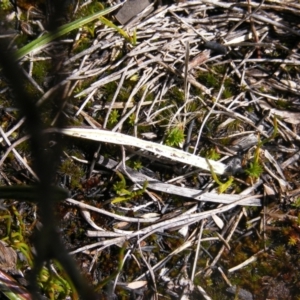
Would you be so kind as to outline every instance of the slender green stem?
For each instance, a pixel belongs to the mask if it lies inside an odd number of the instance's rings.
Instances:
[[[51,42],[59,37],[68,33],[75,29],[79,28],[90,22],[91,22],[117,9],[121,4],[119,4],[103,10],[94,14],[79,19],[67,24],[60,26],[56,31],[47,33],[31,42],[25,46],[15,52],[15,60],[19,60],[29,53],[33,51],[37,51],[41,49]]]

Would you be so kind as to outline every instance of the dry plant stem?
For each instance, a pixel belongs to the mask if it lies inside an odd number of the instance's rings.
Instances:
[[[34,87],[42,94],[46,93],[44,91],[32,77],[32,74],[28,74],[24,69],[22,69],[23,73],[25,76]]]
[[[135,183],[143,184],[143,182],[148,181],[148,188],[170,194],[173,194],[181,196],[189,197],[198,201],[204,201],[227,204],[241,199],[247,195],[251,194],[263,183],[260,179],[253,185],[249,188],[245,190],[239,195],[229,194],[220,194],[205,192],[202,190],[197,190],[190,188],[184,187],[180,187],[170,184],[162,182],[156,179],[136,171],[127,166],[126,168],[127,172]],[[102,156],[100,156],[98,163],[103,166],[109,169],[115,169],[118,164],[117,162],[110,159],[107,159]],[[261,206],[261,200],[258,200],[263,196],[259,194],[255,194],[252,199],[245,200],[245,202],[239,205]],[[74,159],[82,163],[89,163],[88,161],[80,160],[75,157],[71,157]],[[119,168],[118,170],[124,174],[123,169]]]
[[[224,243],[224,244],[228,250],[231,250],[231,248],[229,244],[224,238],[224,237],[217,232],[216,233],[220,241]]]
[[[142,76],[141,76],[132,90],[128,98],[124,107],[121,115],[124,116],[126,113],[127,109],[130,105],[133,100],[134,100],[134,96],[141,90],[142,90],[143,86],[145,85],[148,80],[149,82],[149,76],[151,73],[149,74],[148,72],[144,72]],[[159,77],[155,78],[154,79],[154,80],[158,78]]]
[[[181,120],[181,111],[184,110],[183,125],[184,126],[185,126],[187,122],[186,117],[186,110],[188,105],[194,101],[192,100],[186,100],[182,106],[176,110],[176,111],[170,120],[168,124],[168,129],[169,131],[170,127],[174,126],[175,123],[175,127],[177,122],[174,120]],[[187,89],[189,85],[187,82]]]
[[[283,29],[288,31],[298,36],[300,36],[300,32],[297,31],[285,25],[275,21],[271,20],[270,18],[264,17],[253,12],[251,16],[256,20],[257,20],[268,23]],[[202,2],[215,5],[215,6],[219,6],[219,7],[231,9],[236,12],[240,12],[244,13],[245,11],[239,8],[233,6],[229,3],[223,2],[217,2],[213,0],[203,0]]]
[[[108,111],[106,115],[106,117],[104,121],[103,128],[105,129],[107,125],[108,120],[111,112],[113,108],[113,106],[122,87],[127,74],[128,66],[132,64],[133,58],[127,66],[126,66],[122,75],[115,93],[108,109]]]
[[[30,138],[31,137],[27,135],[23,137],[16,141],[8,147],[6,151],[2,156],[2,157],[0,161],[0,168],[4,162],[6,158],[12,150],[14,150],[15,147],[22,143]],[[8,139],[9,143],[11,142]],[[7,138],[7,134],[5,134],[6,136]],[[2,128],[1,129],[3,132]]]
[[[120,270],[116,276],[114,280],[113,289],[113,293],[115,290],[116,286],[118,282],[118,279],[120,275],[124,265],[127,259],[131,254],[132,252],[132,248],[134,247],[131,247],[126,253],[123,259],[121,268],[120,269]]]
[[[162,156],[167,157],[173,160],[187,164],[209,171],[210,169],[205,159],[182,151],[177,149],[155,143],[124,135],[120,133],[101,130],[90,129],[82,128],[64,128],[66,129],[57,130],[57,132],[67,135],[79,138],[111,143],[122,145],[134,146],[156,154]],[[216,174],[223,174],[226,169],[226,165],[211,160],[210,163],[214,169]]]
[[[81,209],[94,211],[95,212],[100,213],[113,218],[114,219],[122,221],[137,223],[152,223],[156,221],[157,221],[158,218],[152,218],[154,219],[149,218],[145,219],[141,218],[133,218],[119,215],[111,213],[105,210],[86,204],[73,199],[68,198],[66,201],[81,208]]]
[[[300,63],[299,47],[293,41],[300,34],[295,21],[288,22],[290,14],[294,18],[299,15],[300,6],[292,3],[269,1],[267,5],[248,0],[243,2],[205,0],[200,1],[187,1],[179,5],[171,5],[158,9],[148,16],[142,14],[125,27],[129,34],[137,33],[137,45],[133,47],[111,28],[106,27],[98,29],[92,46],[71,58],[65,64],[70,70],[75,66],[63,83],[74,81],[74,87],[87,86],[74,101],[80,102],[80,113],[92,128],[104,128],[93,117],[99,109],[106,125],[113,110],[119,110],[120,118],[112,131],[126,132],[126,136],[120,135],[120,143],[123,138],[133,141],[122,148],[123,160],[118,164],[117,160],[106,159],[102,156],[89,162],[71,157],[78,163],[91,164],[91,173],[95,162],[110,170],[118,170],[137,187],[148,181],[147,191],[152,200],[140,202],[139,198],[117,208],[122,212],[160,209],[159,196],[149,191],[158,191],[168,195],[183,195],[189,198],[182,206],[188,208],[190,202],[200,201],[204,209],[217,204],[234,205],[231,209],[240,210],[235,206],[260,205],[262,196],[267,202],[272,195],[280,200],[280,190],[293,201],[299,192],[294,186],[295,177],[287,176],[298,168],[299,115],[297,111],[299,91],[298,67]],[[146,127],[149,138],[152,129],[161,131],[179,125],[187,126],[192,118],[195,126],[190,128],[190,145],[194,148],[195,136],[208,111],[208,116],[204,121],[206,125],[199,136],[202,142],[200,146],[215,148],[221,157],[218,164],[240,155],[251,158],[252,147],[258,144],[259,136],[264,140],[270,138],[275,117],[279,117],[277,135],[271,145],[265,143],[260,152],[264,157],[264,180],[271,177],[270,182],[258,180],[252,186],[237,174],[232,191],[237,184],[244,189],[241,194],[215,194],[206,179],[211,173],[200,172],[196,167],[190,172],[164,182],[157,179],[152,167],[158,164],[178,170],[182,165],[175,156],[164,158],[162,149],[154,155],[146,149],[147,144],[134,140]],[[130,252],[148,237],[165,229],[176,231],[205,220],[218,227],[217,237],[203,239],[196,237],[196,230],[191,234],[188,241],[154,266],[149,265],[146,273],[137,276],[149,276],[151,270],[159,285],[161,279],[155,272],[174,256],[196,244],[209,256],[214,265],[219,257],[212,257],[200,242],[204,240],[221,241],[221,249],[230,248],[232,233],[238,234],[235,211],[207,211],[205,215],[198,215],[192,210],[168,219],[159,213],[135,218],[128,218],[115,214],[108,214],[103,210],[97,210],[112,220],[141,224],[142,229],[127,231],[112,227],[105,231],[90,219],[89,211],[96,208],[69,199],[68,201],[79,208],[92,228],[86,233],[88,237],[102,238],[98,243],[77,249],[74,253],[83,250],[90,256],[95,253],[87,249],[97,248],[97,253],[112,245],[119,246],[128,239],[132,245],[127,249],[140,267],[143,262]],[[136,155],[147,159],[149,165],[138,172],[125,166],[125,149],[133,161]],[[259,226],[259,219],[274,218],[293,218],[289,215],[270,213],[266,210],[263,218],[252,218],[250,227],[254,229]],[[45,53],[23,58],[29,66],[27,70],[29,79],[34,83],[32,68]],[[227,54],[218,55],[214,50],[205,50],[208,42],[217,42],[227,50]],[[38,103],[51,100],[58,86],[47,91]],[[198,173],[199,189],[193,189],[189,183],[197,178],[187,178]],[[112,85],[105,84],[117,82],[117,91],[111,91],[107,99],[105,93]],[[127,89],[128,98],[118,100],[123,86]],[[8,148],[0,163],[4,161],[5,157],[19,141]],[[209,299],[207,292],[196,286],[205,299]],[[84,28],[78,35],[77,42],[86,35]],[[218,268],[224,280],[231,285],[222,269]],[[261,50],[262,56],[254,56],[257,48]],[[7,136],[17,130],[17,126],[7,132]],[[52,44],[46,51],[52,51],[57,44]],[[281,139],[288,146],[276,145]],[[243,209],[244,214],[253,217],[252,213]],[[191,275],[199,271],[190,267]],[[114,52],[124,55],[116,59]],[[107,139],[116,139],[113,132]],[[114,284],[127,286],[118,282],[117,277]],[[98,258],[96,254],[90,268]],[[161,146],[153,143],[153,149]],[[85,106],[88,101],[90,106],[88,110]],[[68,111],[77,111],[72,106]]]
[[[248,0],[248,12],[249,12],[243,19],[238,22],[229,30],[227,34],[224,38],[226,39],[227,36],[234,31],[244,22],[249,18],[250,18],[251,26],[253,26],[253,21],[251,21],[251,15],[252,15],[258,11],[263,4],[264,2],[264,0],[258,5],[252,13],[251,11],[251,7],[253,4]]]
[[[20,119],[18,123],[13,126],[10,130],[5,133],[6,135],[6,137],[8,137],[19,128],[24,124],[25,120],[24,116],[23,118]],[[0,138],[0,142],[4,141],[3,140],[3,138]]]
[[[188,66],[190,54],[190,46],[188,40],[186,43],[186,55],[185,60],[184,77],[184,87],[185,101],[186,103],[189,99],[188,81],[187,78],[189,70]],[[185,114],[186,112],[186,108],[184,112]]]
[[[106,77],[95,82],[88,88],[76,95],[76,97],[79,97],[83,95],[88,94],[94,90],[104,85],[113,81],[115,81],[120,78],[124,71],[134,66],[134,64],[130,65],[130,64],[121,70],[111,74]],[[154,58],[156,59],[149,60],[139,65],[138,68],[128,71],[127,76],[127,78],[135,74],[141,69],[142,69],[148,65],[157,62],[158,58]],[[79,79],[78,77],[73,75],[68,79],[70,80]]]
[[[154,271],[151,266],[147,261],[143,254],[143,253],[141,249],[140,243],[138,241],[137,245],[138,243],[139,252],[144,263],[147,267],[148,269],[149,275],[150,273],[151,278],[154,288],[155,294],[155,298],[157,298],[157,289],[155,276]],[[139,241],[139,236],[138,239]]]
[[[146,56],[150,58],[154,61],[158,62],[159,64],[165,68],[170,72],[175,75],[180,77],[184,79],[184,74],[181,73],[176,70],[170,66],[163,62],[162,62],[160,58],[156,59],[154,59],[154,56],[150,54],[146,54]],[[187,77],[187,81],[192,85],[197,88],[198,88],[206,94],[209,95],[211,95],[211,91],[197,81],[192,75],[188,75]]]
[[[131,115],[133,114],[136,109],[136,105],[132,107],[131,110],[128,111],[114,127],[111,131],[112,133],[117,131],[121,131],[123,124],[130,116]]]
[[[201,294],[205,300],[212,300],[211,296],[210,298],[209,296],[206,292],[201,286],[197,285],[196,286],[196,287]]]
[[[37,180],[38,180],[38,178],[34,171],[31,168],[24,160],[21,156],[17,151],[14,146],[13,147],[9,147],[10,151],[12,150],[16,158],[20,164],[24,166],[33,177]],[[2,136],[5,142],[6,142],[8,146],[11,146],[11,144],[9,140],[3,130],[1,126],[0,129],[0,133]],[[2,158],[1,157],[0,166],[3,164],[4,159]],[[7,154],[8,156],[9,152],[7,152]],[[6,156],[2,156],[5,158]]]
[[[243,268],[253,262],[256,261],[258,256],[262,253],[266,251],[268,249],[263,249],[257,252],[257,253],[246,260],[240,264],[236,266],[229,269],[228,270],[229,273],[235,272],[236,271],[242,268]]]
[[[233,59],[232,62],[235,63],[237,62],[238,63],[246,62],[251,63],[267,63],[282,64],[294,66],[298,66],[300,65],[300,61],[298,60],[280,59],[272,59],[264,58],[258,59],[260,58],[250,58],[252,59],[247,59],[245,62],[244,59]]]
[[[194,261],[191,277],[191,281],[194,281],[195,276],[196,268],[197,263],[200,250],[201,240],[203,231],[204,223],[205,225],[205,220],[202,220],[201,223],[200,230],[197,243],[197,248],[196,248]]]
[[[81,214],[83,217],[87,222],[90,226],[96,230],[102,231],[106,231],[104,229],[95,224],[93,220],[91,219],[90,212],[86,209],[81,208]]]
[[[178,216],[172,219],[160,222],[149,226],[139,230],[132,233],[129,233],[124,236],[115,238],[108,240],[99,242],[79,248],[70,253],[73,254],[100,246],[102,246],[101,249],[108,247],[117,243],[122,243],[129,239],[140,235],[143,237],[139,239],[139,243],[143,239],[148,235],[152,234],[160,230],[164,230],[176,227],[181,227],[187,224],[192,224],[201,220],[212,216],[229,210],[237,206],[237,204],[244,200],[239,200],[231,204],[222,206],[222,207],[205,212],[190,214],[186,214]],[[78,206],[86,207],[86,205],[72,199],[68,199],[67,201],[75,204]],[[231,232],[226,240],[230,240],[231,236],[234,232]],[[238,219],[235,226],[237,226],[239,219]],[[92,209],[95,210],[95,208]]]
[[[57,232],[58,232],[56,225],[53,205],[55,200],[51,185],[55,172],[56,163],[58,159],[60,151],[60,147],[53,151],[53,155],[46,151],[39,151],[47,145],[47,139],[43,132],[43,125],[38,111],[36,105],[24,89],[25,83],[24,77],[20,76],[22,73],[13,56],[6,51],[6,44],[0,43],[1,51],[0,62],[3,68],[3,73],[9,81],[15,95],[16,102],[22,114],[26,117],[25,124],[28,131],[31,136],[31,148],[33,156],[35,159],[35,170],[39,179],[37,199],[40,199],[39,204],[41,221],[43,225],[34,242],[37,255],[35,259],[30,279],[33,297],[39,299],[37,292],[38,290],[36,279],[42,268],[45,263],[52,259],[56,259],[61,265],[69,276],[81,296],[86,299],[96,299],[96,296],[83,279],[77,269],[73,260],[68,254]]]
[[[86,105],[93,97],[93,96],[96,92],[96,90],[95,90],[91,92],[87,97],[76,113],[75,116],[78,116],[82,111]]]
[[[283,179],[286,182],[287,181],[280,166],[273,156],[272,156],[268,150],[263,150],[263,154],[266,159],[268,159],[268,160],[274,167],[280,176],[282,180]]]
[[[215,257],[211,264],[209,265],[210,269],[206,271],[207,272],[203,275],[206,277],[210,276],[211,272],[211,268],[216,265],[216,264],[220,258],[222,254],[225,249],[225,245],[222,245],[222,246],[218,253]],[[243,215],[243,211],[240,211],[236,217],[235,223],[234,224],[231,230],[226,239],[227,243],[229,242],[231,238],[234,233],[237,226],[240,220]]]
[[[296,162],[300,159],[300,153],[297,153],[295,154],[291,157],[285,161],[281,164],[281,168],[284,170],[286,168],[290,165],[291,165]]]
[[[184,250],[192,246],[193,242],[194,241],[186,241],[185,243],[169,254],[162,260],[156,264],[157,265],[152,266],[152,270],[154,271],[161,267],[165,264],[174,256],[178,254]],[[140,280],[146,277],[149,273],[149,271],[146,272],[135,279],[135,281]]]
[[[221,275],[226,283],[229,285],[227,286],[232,286],[232,285],[228,278],[223,271],[221,267],[218,267],[218,271],[222,274]]]
[[[261,224],[260,228],[262,228],[263,232],[264,248],[265,252],[267,248],[266,244],[267,238],[266,223],[267,217],[266,219],[267,207],[266,194],[267,194],[264,188],[263,208],[263,217],[261,221]]]
[[[225,110],[223,111],[214,111],[215,114],[220,113],[224,114],[228,114],[231,117],[235,119],[241,120],[252,126],[254,128],[263,136],[267,138],[268,137],[266,133],[261,129],[256,126],[255,125],[251,120],[231,110],[229,110],[224,106],[219,103],[216,103],[216,107],[217,106]]]
[[[193,153],[195,155],[198,150],[198,148],[202,133],[204,127],[214,108],[217,104],[218,100],[219,100],[224,88],[224,80],[226,76],[226,73],[225,75],[217,97],[214,102],[210,110],[204,119],[199,130],[197,139]]]
[[[99,144],[96,151],[94,152],[93,159],[91,162],[88,174],[88,178],[90,178],[91,177],[94,170],[94,168],[98,159],[99,159],[100,152],[101,148],[101,144]]]

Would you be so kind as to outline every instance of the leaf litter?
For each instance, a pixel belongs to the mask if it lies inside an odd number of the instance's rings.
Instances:
[[[71,42],[74,50],[64,63],[69,74],[65,80],[69,85],[69,96],[73,99],[67,103],[64,112],[74,123],[60,133],[83,139],[102,143],[91,160],[84,153],[81,158],[68,149],[65,156],[86,169],[86,178],[81,178],[82,190],[71,191],[73,197],[67,199],[65,205],[79,208],[88,225],[85,233],[89,244],[83,239],[81,245],[71,251],[72,255],[84,254],[94,283],[100,290],[105,280],[106,286],[103,292],[109,296],[131,294],[140,299],[158,299],[169,298],[192,299],[201,295],[206,299],[225,299],[237,295],[242,299],[264,299],[272,296],[277,282],[284,277],[284,285],[278,293],[287,300],[296,295],[297,287],[291,285],[300,273],[297,267],[282,269],[278,266],[267,268],[263,259],[273,261],[281,244],[290,255],[289,265],[295,258],[292,253],[299,250],[299,151],[299,72],[300,64],[299,39],[300,31],[298,18],[300,7],[293,1],[246,1],[242,2],[202,0],[155,7],[151,5],[121,27],[128,34],[127,39],[116,30],[100,23],[95,23],[89,47],[76,53],[76,45],[80,44],[87,33],[84,27]],[[19,142],[13,135],[22,128],[22,121],[14,121],[14,125],[1,129],[2,141],[8,146],[1,165],[5,172],[5,158],[11,151],[29,174],[35,175],[16,149]],[[46,83],[41,89],[27,66],[36,63],[53,50],[54,44],[22,59],[21,63],[38,90],[46,89]],[[173,127],[182,131],[185,138],[175,147],[168,146],[166,136]],[[120,180],[115,171],[125,177],[122,191],[112,190],[112,185]],[[115,204],[111,203],[118,192],[131,200]],[[38,99],[37,105],[42,105],[54,91],[55,86]],[[258,270],[260,276],[240,279]],[[96,214],[104,215],[105,221],[98,224]],[[48,131],[56,132],[54,118]],[[142,196],[134,191],[142,190],[147,180],[146,188]],[[221,287],[217,292],[213,286],[217,284]],[[9,91],[5,88],[0,92],[4,95]],[[91,184],[96,175],[101,178]],[[273,240],[278,232],[280,240]],[[288,277],[289,271],[297,274]]]

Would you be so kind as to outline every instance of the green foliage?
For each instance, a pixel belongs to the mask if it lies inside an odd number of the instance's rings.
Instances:
[[[23,270],[33,267],[33,257],[32,249],[29,242],[28,235],[29,230],[28,226],[24,220],[24,216],[19,213],[17,207],[13,205],[0,216],[0,220],[6,220],[7,224],[6,236],[1,239],[16,251],[22,253],[23,259],[17,262],[18,269]],[[43,293],[47,295],[49,299],[65,299],[72,294],[71,286],[68,281],[69,280],[55,261],[54,263],[55,268],[58,272],[54,273],[49,271],[46,267],[43,267],[37,279],[37,283]],[[18,295],[12,292],[9,299],[19,299]]]
[[[265,93],[266,91],[266,87],[264,85],[260,85],[259,89],[258,89],[261,93]],[[245,89],[246,91],[246,86]]]
[[[115,82],[111,82],[106,84],[105,84],[102,88],[104,96],[106,101],[111,101],[117,88],[117,84]]]
[[[129,116],[128,121],[128,122],[130,126],[134,126],[136,117],[136,115],[137,114],[133,113]]]
[[[227,77],[224,81],[224,89],[222,94],[223,98],[227,99],[228,98],[232,97],[235,92],[237,88],[237,86],[233,81],[231,78]]]
[[[1,0],[0,3],[0,10],[3,11],[7,10],[12,9],[12,5],[11,1],[7,0]]]
[[[277,258],[282,259],[282,257],[286,255],[286,253],[285,255],[286,249],[285,245],[281,245],[277,246],[274,250],[274,253]]]
[[[29,141],[23,141],[25,142],[21,143],[15,147],[19,150],[18,151],[22,152],[29,153],[30,149],[30,145]]]
[[[280,109],[289,109],[291,104],[291,102],[281,98],[279,99],[277,99],[279,100],[275,102],[276,106]]]
[[[50,60],[46,60],[44,61],[38,61],[33,64],[33,67],[32,74],[35,80],[41,85],[43,84],[48,72],[49,72],[51,65],[51,64]]]
[[[298,240],[297,236],[293,235],[292,234],[289,238],[288,243],[289,246],[296,246],[298,242]]]
[[[220,78],[219,80],[218,75],[216,75],[210,72],[206,72],[199,74],[198,79],[198,80],[208,88],[219,88],[220,86]]]
[[[233,182],[234,178],[233,176],[230,176],[228,180],[224,183],[221,182],[216,174],[213,169],[213,168],[209,162],[207,158],[206,157],[206,161],[210,169],[212,177],[214,180],[219,186],[218,191],[220,194],[224,192],[230,187],[231,187]]]
[[[91,38],[86,37],[82,37],[77,41],[75,42],[73,48],[73,52],[74,54],[79,53],[83,51],[91,46]],[[89,32],[91,33],[91,37],[93,35],[90,31],[90,28],[88,27],[89,28]]]
[[[214,149],[216,148],[212,148],[208,150],[205,157],[212,160],[216,160],[220,159],[220,154]]]
[[[249,106],[245,106],[247,107],[245,108],[247,112],[252,113],[256,110],[255,109],[253,105],[247,105]]]
[[[169,98],[176,103],[183,103],[185,100],[185,96],[184,91],[180,89],[176,86],[174,86],[168,91],[166,97]]]
[[[227,129],[228,132],[237,131],[242,124],[242,122],[240,120],[236,119],[232,121],[228,124]]]
[[[259,143],[259,147],[271,141],[277,136],[278,132],[278,126],[277,119],[278,118],[274,117],[273,124],[274,128],[273,126],[274,129],[270,137],[263,141]]]
[[[199,100],[196,99],[188,103],[186,107],[188,112],[197,112],[195,113],[200,114],[202,111],[201,104]]]
[[[102,255],[104,259],[105,260],[101,262],[101,273],[105,267],[109,268],[110,274],[110,275],[105,278],[95,287],[95,291],[98,292],[104,288],[107,284],[111,283],[122,270],[124,266],[123,264],[125,251],[127,248],[127,243],[125,242],[123,246],[119,249],[118,257],[115,257],[112,261],[112,252],[111,254],[106,256]],[[121,297],[121,299],[127,299],[126,295],[129,296],[125,293],[124,293],[124,297]],[[124,291],[124,290],[119,292],[121,293],[125,292]]]
[[[180,146],[184,141],[184,133],[183,129],[178,127],[174,127],[167,133],[166,140],[166,145],[173,147],[174,146]]]
[[[44,267],[41,271],[39,275],[38,282],[38,284],[42,290],[46,291],[46,293],[50,299],[66,299],[64,298],[71,294],[71,288],[70,284],[67,279],[62,277],[59,273],[54,274]],[[59,265],[54,260],[54,265],[56,269],[59,269]]]
[[[115,109],[113,110],[112,110],[108,120],[108,126],[111,127],[117,123],[120,116],[119,113],[119,111]]]
[[[88,16],[76,20],[67,24],[61,26],[54,32],[50,32],[43,35],[34,40],[15,52],[15,59],[18,60],[22,58],[26,55],[33,51],[38,51],[46,45],[58,38],[73,31],[74,30],[82,27],[89,23],[94,21],[111,12],[115,7],[110,7],[112,8],[105,9]]]
[[[141,100],[143,96],[144,96],[144,101],[148,101],[152,102],[155,98],[155,96],[153,92],[149,92],[148,90],[146,95],[144,95],[145,92],[146,87],[145,85],[141,87],[136,94],[136,101],[137,101]],[[133,76],[137,76],[139,75],[135,75]],[[131,81],[133,80],[131,79],[130,79]]]
[[[26,92],[30,95],[31,99],[36,100],[40,98],[42,94],[41,93],[41,92],[37,90],[37,89],[31,82],[27,81],[26,81],[24,85],[24,88]]]
[[[263,167],[261,165],[258,161],[254,160],[254,161],[250,163],[248,167],[246,168],[245,172],[251,177],[255,178],[259,178],[263,171]]]
[[[108,27],[114,29],[130,43],[133,45],[136,45],[137,41],[137,38],[136,31],[135,29],[132,36],[131,36],[124,30],[116,25],[112,22],[104,17],[99,17],[100,21]]]
[[[139,171],[143,166],[141,161],[139,160],[135,160],[133,163],[133,164],[132,168],[137,171]]]
[[[94,1],[90,1],[88,5],[83,6],[80,10],[79,9],[77,13],[75,16],[76,18],[85,17],[89,15],[95,14],[95,13],[104,9],[104,7],[102,3],[96,0],[92,0]]]
[[[80,188],[81,186],[81,181],[85,174],[84,170],[79,166],[72,160],[70,159],[66,159],[62,164],[59,169],[60,172],[70,177],[70,188]]]
[[[120,178],[120,181],[116,182],[113,186],[113,188],[117,195],[119,195],[119,196],[114,198],[111,202],[112,203],[116,203],[124,201],[132,200],[132,199],[137,197],[142,196],[146,189],[148,184],[148,183],[146,180],[143,184],[142,189],[134,191],[131,191],[127,189],[126,181],[124,177],[120,172],[116,171],[117,176]]]
[[[229,188],[231,187],[233,182],[234,178],[233,176],[230,176],[228,180],[224,183],[220,182],[217,182],[219,185],[218,191],[220,194],[224,192]]]
[[[222,95],[224,99],[226,99],[232,97],[233,95],[232,91],[228,88],[225,88]]]
[[[126,102],[128,99],[130,95],[130,93],[132,89],[132,83],[130,80],[126,80],[123,85],[119,92],[117,99],[118,102]],[[110,102],[113,98],[115,94],[116,90],[118,86],[117,86],[116,82],[109,82],[102,87],[104,98],[107,102]]]
[[[133,82],[137,82],[140,76],[139,77],[138,73],[134,74],[128,79]]]
[[[118,101],[125,102],[127,101],[130,96],[130,92],[132,88],[131,85],[133,83],[130,83],[130,86],[126,87],[124,85],[120,90],[119,94],[118,95]],[[128,82],[125,83],[128,84]]]
[[[270,138],[269,138],[262,142],[259,142],[255,150],[254,155],[253,161],[248,164],[250,165],[246,168],[245,173],[249,175],[252,178],[259,178],[263,171],[263,167],[260,162],[260,147],[264,144],[273,139],[277,134],[277,123],[276,119],[274,119],[274,123],[275,125],[273,133]]]
[[[145,101],[151,101],[152,102],[155,98],[154,93],[152,92],[149,93],[148,92],[145,98]]]
[[[121,179],[121,180],[117,182],[113,185],[113,189],[118,195],[122,194],[125,189],[126,192],[126,182],[125,178],[120,172],[116,171],[117,176]]]

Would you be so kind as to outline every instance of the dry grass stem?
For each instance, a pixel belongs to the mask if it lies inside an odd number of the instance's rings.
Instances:
[[[110,284],[116,294],[123,288],[136,298],[146,292],[146,283],[153,288],[153,299],[160,299],[163,288],[170,297],[185,299],[186,295],[211,299],[209,294],[214,292],[208,279],[214,272],[223,286],[233,287],[233,281],[247,268],[259,263],[261,252],[276,251],[266,242],[280,222],[297,222],[300,190],[299,160],[300,122],[300,44],[299,5],[293,1],[231,1],[199,0],[156,7],[152,4],[125,24],[119,26],[123,33],[98,22],[82,28],[75,37],[71,35],[61,42],[53,42],[36,52],[24,57],[20,63],[38,107],[45,116],[45,124],[55,124],[57,116],[47,115],[45,111],[60,88],[68,83],[70,102],[64,106],[63,114],[68,118],[69,124],[59,131],[53,126],[43,131],[49,136],[61,134],[69,143],[61,160],[64,167],[68,163],[73,167],[71,171],[61,168],[56,179],[58,184],[70,189],[72,195],[63,204],[79,211],[86,225],[82,230],[88,240],[70,247],[72,255],[90,260],[90,272],[99,284],[98,262],[108,255],[117,251],[126,251]],[[29,137],[24,129],[24,118],[19,120],[14,109],[1,104],[3,111],[3,125],[0,130],[3,149],[0,163],[3,182],[10,182],[11,153],[32,180],[38,179],[25,158],[26,150],[21,150]],[[37,74],[40,64],[48,69],[52,52],[57,52],[72,45],[64,62],[64,79],[50,86],[47,73]],[[0,84],[0,96],[10,98],[10,88]],[[297,238],[288,242],[299,248],[299,231],[289,224]],[[272,205],[292,213],[273,212],[266,208]],[[131,265],[135,267],[131,274],[125,274]],[[249,241],[251,236],[255,241],[255,247]],[[241,246],[245,240],[247,251]],[[72,186],[75,177],[77,184]]]

